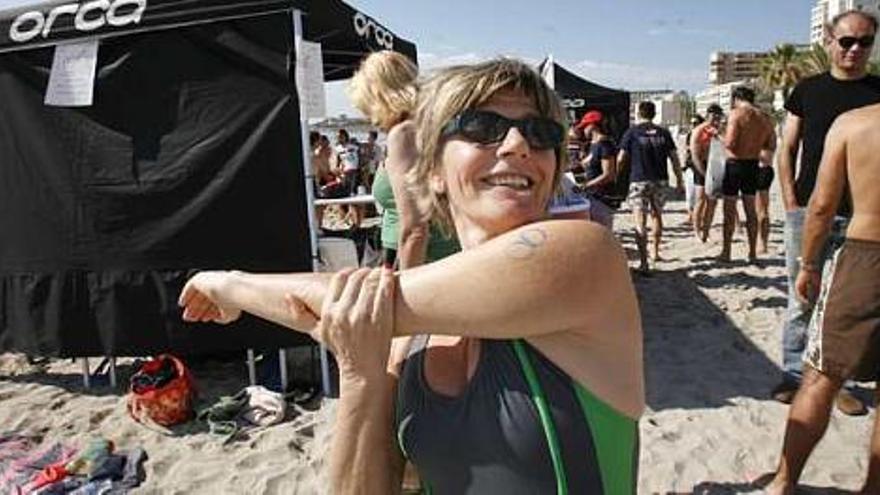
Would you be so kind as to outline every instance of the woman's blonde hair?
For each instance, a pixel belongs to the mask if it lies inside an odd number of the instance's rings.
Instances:
[[[399,53],[387,50],[372,53],[364,59],[348,85],[347,92],[354,106],[359,110],[375,125],[386,132],[393,126],[409,117],[415,106],[418,70],[415,64],[407,57]]]
[[[447,233],[453,232],[452,219],[447,197],[430,189],[430,178],[440,170],[442,149],[444,144],[443,131],[448,122],[461,112],[478,107],[486,103],[500,91],[511,90],[521,93],[532,100],[540,116],[556,120],[564,129],[568,126],[566,115],[558,97],[535,70],[521,61],[508,58],[498,58],[481,63],[448,67],[437,72],[421,85],[414,117],[416,128],[416,140],[419,153],[416,163],[409,173],[407,179],[416,196],[424,200],[420,206],[427,218],[435,222]],[[556,165],[553,181],[553,191],[557,188],[568,161],[566,136],[555,151]]]

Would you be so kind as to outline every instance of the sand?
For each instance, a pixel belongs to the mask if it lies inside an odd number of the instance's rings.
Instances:
[[[670,203],[663,256],[655,276],[635,279],[643,313],[648,407],[641,422],[640,493],[683,493],[724,494],[748,491],[748,481],[775,467],[788,408],[767,398],[779,378],[780,330],[786,302],[781,213],[775,206],[771,250],[759,267],[745,265],[744,235],[738,232],[733,264],[720,265],[713,260],[719,249],[720,228],[716,228],[708,245],[699,244],[686,225],[682,201]],[[33,366],[21,355],[7,354],[0,357],[0,431],[16,431],[44,436],[44,443],[60,441],[83,446],[92,435],[112,439],[120,449],[140,445],[148,451],[147,479],[136,494],[327,493],[321,470],[332,432],[333,401],[313,401],[294,408],[284,423],[225,445],[201,425],[182,427],[173,438],[154,432],[130,420],[125,410],[124,391],[99,384],[84,391],[76,364],[64,359]],[[847,417],[835,411],[827,434],[808,464],[802,480],[805,493],[845,493],[859,487],[864,474],[873,416]],[[247,383],[243,356],[233,360],[197,363],[192,367],[204,400],[234,393]],[[633,245],[627,214],[617,215],[616,231],[631,253]],[[130,371],[130,361],[123,361],[119,371],[122,384]]]

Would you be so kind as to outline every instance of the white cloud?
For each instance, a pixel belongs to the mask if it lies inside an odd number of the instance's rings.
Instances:
[[[588,59],[568,64],[564,61],[558,62],[571,71],[587,79],[606,86],[630,90],[649,89],[664,89],[685,90],[693,92],[706,86],[707,74],[705,70],[697,69],[663,68],[622,64]]]

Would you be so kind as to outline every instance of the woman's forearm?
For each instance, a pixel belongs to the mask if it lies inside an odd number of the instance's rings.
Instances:
[[[222,305],[231,306],[286,327],[302,331],[312,330],[308,328],[297,328],[303,325],[293,317],[286,300],[286,294],[292,295],[304,303],[315,316],[319,315],[322,302],[332,274],[324,273],[300,273],[278,274],[249,273],[234,271],[227,273],[226,280],[213,290],[211,297]]]
[[[394,438],[392,425],[393,381],[392,377],[383,377],[373,380],[349,380],[341,378],[340,393],[329,464],[329,473],[333,494],[389,494],[398,493],[400,487],[398,471],[401,463],[395,461]],[[398,480],[397,487],[393,480]]]
[[[403,269],[411,268],[425,263],[429,238],[429,228],[426,223],[422,223],[412,226],[405,224],[408,222],[401,222],[399,245],[398,254],[399,260],[399,267]]]
[[[541,222],[520,227],[471,249],[430,264],[400,272],[396,289],[394,309],[394,335],[429,333],[494,338],[525,337],[586,326],[588,321],[600,322],[607,315],[629,314],[635,299],[622,250],[607,230],[589,223],[563,220]],[[216,300],[288,327],[304,330],[290,314],[284,295],[290,294],[305,303],[314,315],[319,315],[330,278],[328,274],[289,274],[277,275],[237,273],[231,276]],[[593,292],[588,290],[591,281],[601,281],[604,290]]]

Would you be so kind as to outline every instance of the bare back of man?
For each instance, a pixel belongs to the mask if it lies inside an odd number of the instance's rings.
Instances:
[[[736,199],[742,197],[743,208],[745,212],[749,246],[748,257],[750,261],[756,261],[756,248],[758,233],[758,226],[755,199],[759,184],[759,160],[763,151],[775,149],[775,137],[773,125],[768,117],[752,103],[753,93],[746,99],[735,99],[734,107],[731,112],[725,137],[725,145],[728,158],[726,164],[722,192],[724,196],[724,212],[723,247],[720,256],[721,261],[729,261],[732,241],[736,220]]]
[[[773,126],[768,116],[758,108],[750,105],[743,105],[733,109],[730,113],[727,148],[728,157],[733,159],[748,160],[757,160],[764,149],[770,149],[770,145],[774,132]]]
[[[847,238],[880,242],[880,197],[877,193],[877,185],[880,181],[880,128],[876,125],[880,117],[880,105],[874,105],[850,112],[840,120],[840,131],[846,135],[846,153],[847,165],[846,174],[853,205],[853,214],[847,230]]]

